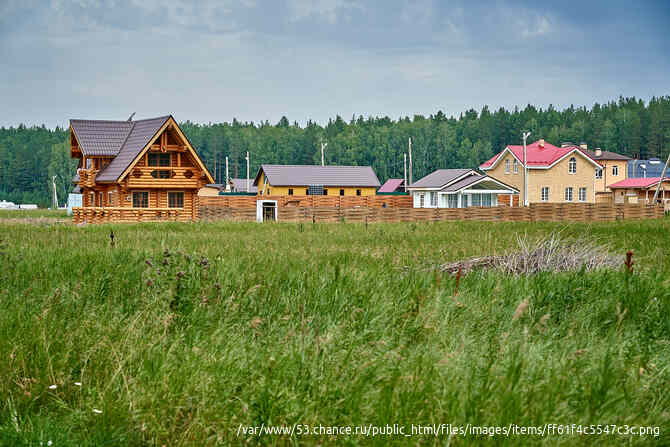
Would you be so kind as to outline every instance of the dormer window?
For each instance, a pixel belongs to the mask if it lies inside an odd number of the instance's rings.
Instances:
[[[569,161],[569,173],[571,174],[575,174],[576,172],[577,166],[576,159],[575,157],[571,157]]]
[[[513,170],[514,174],[518,174],[518,168],[519,164],[517,159],[514,159],[513,164]]]
[[[505,173],[508,174],[510,173],[510,161],[511,160],[507,159],[505,161]]]

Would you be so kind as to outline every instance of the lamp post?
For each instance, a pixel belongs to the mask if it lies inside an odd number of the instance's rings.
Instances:
[[[522,136],[523,138],[523,156],[524,178],[524,206],[529,206],[528,193],[528,181],[527,158],[527,139],[531,134],[531,132],[523,132]]]

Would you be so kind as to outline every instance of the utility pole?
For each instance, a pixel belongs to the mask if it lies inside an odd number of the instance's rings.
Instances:
[[[228,191],[229,191],[230,186],[229,177],[229,167],[228,156],[226,156],[225,159],[225,170],[226,168],[225,174],[226,172],[225,179],[225,190]]]
[[[53,209],[56,210],[58,209],[58,201],[57,196],[56,183],[55,181],[57,176],[54,175],[52,178],[53,194]]]
[[[249,164],[250,162],[249,153],[247,150],[246,155],[246,166],[247,170],[246,187],[246,192],[248,193],[250,190],[249,184],[250,168]]]
[[[528,180],[527,157],[527,139],[531,134],[531,132],[523,132],[523,156],[524,178],[524,206],[529,206],[528,193]]]
[[[670,162],[670,154],[669,154],[661,174],[660,179],[655,192],[653,200],[653,203],[656,204],[660,189],[664,179],[666,171]]]
[[[404,192],[407,192],[407,154],[405,153],[403,154],[404,162],[403,161],[404,169],[404,183],[403,181],[404,187]]]
[[[409,180],[410,186],[413,182],[413,176],[412,151],[412,142],[411,137],[409,137],[408,142],[409,162]]]
[[[328,143],[325,143],[321,142],[321,166],[325,166],[324,150]]]

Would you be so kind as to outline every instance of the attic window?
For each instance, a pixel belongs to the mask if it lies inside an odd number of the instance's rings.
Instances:
[[[194,175],[192,171],[190,170],[188,170],[184,172],[184,177],[185,177],[189,179]]]
[[[170,165],[170,153],[148,153],[148,166],[152,166],[169,167]]]

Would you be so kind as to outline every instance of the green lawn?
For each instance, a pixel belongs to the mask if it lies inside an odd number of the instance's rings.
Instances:
[[[463,223],[338,224],[173,223],[79,227],[56,222],[2,219],[0,231],[0,445],[114,445],[316,444],[320,443],[459,445],[661,445],[670,443],[670,220],[584,224]],[[631,248],[634,252],[634,274],[619,270],[512,277],[493,272],[469,274],[460,280],[459,293],[454,297],[455,278],[431,271],[430,266],[467,257],[505,252],[515,246],[518,234],[541,238],[554,230],[569,240],[586,235],[622,255]],[[287,424],[338,426],[443,424],[484,426],[563,424],[606,424],[660,426],[660,436],[514,436],[509,438],[481,436],[238,436],[239,427]],[[528,298],[531,305],[519,319],[513,320],[518,304]],[[116,245],[109,244],[113,229]]]

